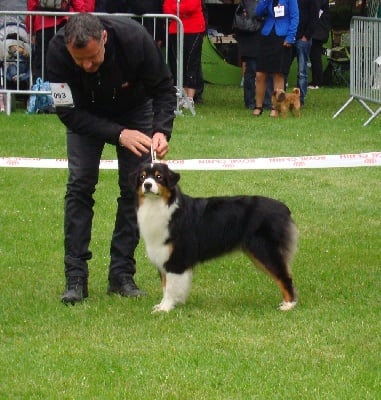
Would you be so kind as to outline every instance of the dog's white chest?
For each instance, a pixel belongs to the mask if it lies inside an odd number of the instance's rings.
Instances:
[[[144,240],[148,257],[159,269],[162,269],[164,264],[169,258],[171,253],[171,246],[165,242],[169,239],[169,223],[173,213],[176,209],[178,207],[176,203],[169,206],[160,198],[154,198],[146,197],[138,209],[137,216],[140,233],[141,236]]]

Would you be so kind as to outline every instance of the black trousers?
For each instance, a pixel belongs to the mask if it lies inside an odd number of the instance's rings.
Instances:
[[[183,86],[195,89],[199,89],[203,87],[203,80],[201,62],[202,48],[204,33],[196,33],[190,34],[184,34],[183,59]],[[168,54],[168,59],[171,71],[176,82],[177,78],[177,38],[176,34],[170,34],[168,40],[169,53]]]
[[[87,261],[91,259],[92,254],[89,248],[91,237],[94,201],[93,197],[99,177],[99,165],[103,149],[106,143],[101,139],[91,136],[86,136],[67,131],[67,150],[69,174],[64,209],[64,251],[65,276],[76,276],[87,277],[89,272]],[[137,169],[140,164],[151,160],[151,154],[138,157],[124,147],[117,145],[116,152],[118,163],[118,180],[120,195],[117,201],[117,211],[110,249],[110,262],[109,277],[117,277],[123,274],[132,275],[136,272],[134,252],[139,240],[135,204],[135,190],[128,181],[129,174]],[[139,130],[152,137],[152,103],[149,101],[126,115],[125,122],[127,128]]]
[[[323,65],[322,61],[323,49],[323,42],[316,39],[312,39],[312,44],[311,48],[310,53],[311,68],[312,78],[311,82],[313,86],[323,86]]]

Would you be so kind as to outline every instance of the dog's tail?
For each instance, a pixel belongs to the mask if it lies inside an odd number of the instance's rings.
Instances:
[[[293,93],[294,93],[300,96],[300,89],[298,88],[294,88],[292,92]]]

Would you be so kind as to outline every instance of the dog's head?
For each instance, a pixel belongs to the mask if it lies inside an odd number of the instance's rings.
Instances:
[[[181,175],[169,169],[167,165],[163,163],[148,163],[142,165],[140,168],[129,176],[130,182],[137,192],[139,199],[142,199],[146,197],[158,197],[165,198],[169,202],[170,198],[172,198],[176,188],[176,187]]]
[[[286,94],[284,90],[280,89],[276,89],[273,91],[272,98],[273,103],[276,102],[280,103],[284,101],[286,98]]]

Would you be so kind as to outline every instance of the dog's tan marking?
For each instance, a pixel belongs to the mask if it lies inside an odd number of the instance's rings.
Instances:
[[[246,252],[248,256],[252,261],[254,265],[263,271],[272,278],[277,285],[280,289],[282,295],[283,301],[279,307],[280,310],[285,310],[292,309],[296,304],[297,303],[295,294],[289,292],[284,283],[274,274],[262,263],[252,255],[250,253]],[[288,308],[281,308],[283,307],[281,306],[286,304],[294,304]],[[289,274],[289,278],[291,279],[291,275]]]
[[[161,282],[163,290],[165,290],[166,284],[166,274],[160,271],[159,271]]]

